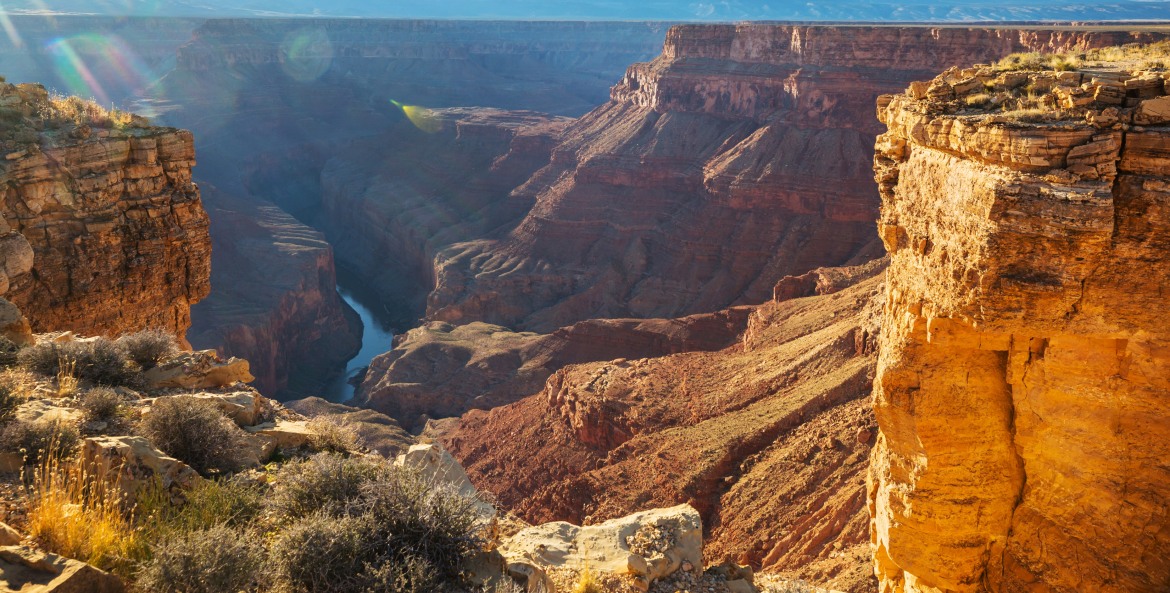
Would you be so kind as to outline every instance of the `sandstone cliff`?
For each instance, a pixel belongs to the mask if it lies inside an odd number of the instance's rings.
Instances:
[[[555,520],[594,523],[641,509],[687,503],[701,512],[708,542],[708,563],[729,560],[834,584],[834,588],[865,592],[869,569],[863,481],[874,426],[867,399],[875,358],[878,278],[872,277],[834,293],[763,305],[754,312],[742,340],[725,350],[572,365],[553,373],[541,392],[511,405],[468,413],[439,438],[464,465],[476,486],[495,495],[501,506],[534,523]],[[854,278],[874,276],[869,269]]]
[[[195,156],[190,132],[149,126],[128,114],[109,114],[95,105],[71,99],[51,99],[42,86],[0,84],[0,111],[5,119],[4,140],[5,159],[0,164],[0,185],[4,186],[0,209],[4,230],[10,232],[4,243],[6,297],[19,306],[36,331],[64,330],[111,335],[155,326],[183,336],[190,325],[190,306],[208,294],[210,251],[207,216],[190,175]],[[11,267],[31,257],[31,274],[13,274]],[[11,232],[18,233],[32,250],[26,249]]]
[[[999,72],[991,68],[956,69],[879,102],[879,115],[889,129],[878,141],[876,169],[882,192],[881,235],[891,255],[874,401],[880,434],[871,462],[869,496],[876,569],[884,592],[1163,591],[1170,587],[1169,468],[1170,323],[1165,298],[1170,286],[1170,79],[1146,50],[1132,49],[1060,58],[1061,72]],[[1094,57],[1136,57],[1131,65],[1094,61]]]
[[[503,239],[454,245],[436,257],[436,286],[428,301],[428,318],[453,322],[477,320],[546,332],[582,319],[601,317],[672,317],[767,300],[777,279],[818,267],[868,259],[880,253],[870,225],[877,214],[878,195],[868,167],[870,148],[881,127],[871,110],[878,94],[902,89],[912,80],[954,64],[987,61],[1014,51],[1080,49],[1152,36],[1127,33],[910,27],[750,25],[676,26],[669,31],[662,55],[651,63],[633,65],[611,92],[611,100],[568,127],[549,164],[512,194],[534,204],[527,217]]]

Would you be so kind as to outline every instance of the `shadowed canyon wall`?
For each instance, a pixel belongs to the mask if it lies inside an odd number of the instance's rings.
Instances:
[[[874,403],[881,432],[872,459],[869,494],[877,572],[885,592],[1163,591],[1170,587],[1169,467],[1170,325],[1165,300],[1170,288],[1170,100],[1165,73],[1140,74],[1111,68],[1059,73],[996,73],[975,68],[953,71],[881,101],[880,115],[889,128],[878,141],[876,168],[882,191],[881,235],[891,255]],[[1028,92],[1050,98],[1040,115],[987,115],[967,98],[985,87],[997,98]]]
[[[207,215],[191,178],[194,150],[191,132],[162,127],[102,127],[53,121],[45,131],[28,128],[27,118],[46,111],[49,96],[41,86],[0,84],[0,109],[4,118],[4,160],[0,162],[0,187],[4,187],[0,210],[5,230],[22,234],[29,248],[5,242],[6,261],[16,263],[32,258],[31,273],[13,276],[5,269],[6,297],[19,307],[36,331],[70,330],[82,333],[113,335],[148,328],[163,328],[182,338],[190,325],[190,306],[209,294],[210,250]]]
[[[1141,38],[1122,33],[910,27],[850,27],[755,25],[685,26],[671,28],[662,55],[653,62],[633,65],[611,92],[611,100],[570,125],[552,154],[551,163],[514,191],[513,198],[534,204],[526,217],[505,238],[454,245],[435,259],[436,287],[428,299],[427,318],[456,322],[479,320],[543,332],[594,317],[671,317],[767,300],[777,279],[821,266],[863,261],[881,253],[872,229],[879,198],[868,166],[870,148],[880,129],[872,108],[877,96],[953,64],[986,61],[1016,51],[1095,47]]]

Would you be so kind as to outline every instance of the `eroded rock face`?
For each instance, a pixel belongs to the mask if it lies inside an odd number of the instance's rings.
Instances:
[[[190,173],[195,160],[192,136],[188,131],[159,127],[91,128],[87,125],[72,129],[44,130],[0,160],[0,183],[4,188],[0,206],[3,228],[21,234],[31,250],[9,233],[0,243],[4,257],[2,285],[8,284],[6,298],[18,306],[36,331],[64,330],[111,335],[155,326],[183,336],[190,325],[190,306],[209,293],[210,245],[207,216]],[[48,100],[44,89],[36,85],[2,85],[0,100],[35,110]],[[31,274],[22,274],[13,268],[24,268],[31,255]]]
[[[459,323],[475,320],[544,332],[587,318],[672,317],[767,301],[777,280],[818,267],[860,262],[881,255],[870,225],[877,215],[878,195],[870,173],[870,148],[881,129],[871,107],[879,94],[902,89],[912,80],[955,64],[985,61],[1016,51],[1093,47],[1134,39],[1129,34],[913,27],[857,27],[753,25],[674,26],[659,59],[630,67],[624,79],[612,89],[610,102],[583,116],[567,129],[549,164],[512,194],[535,204],[527,216],[503,239],[462,243],[440,252],[435,261],[435,289],[428,299],[427,318]]]
[[[874,402],[880,430],[870,469],[869,500],[876,572],[887,592],[1154,591],[1170,587],[1170,523],[1164,509],[1170,490],[1170,420],[1165,403],[1170,389],[1170,322],[1164,297],[1170,290],[1170,120],[1155,117],[1164,102],[1164,76],[1102,67],[1103,72],[1045,73],[952,72],[878,103],[889,130],[879,139],[876,169],[882,192],[881,235],[891,255]],[[1039,121],[970,112],[959,84],[964,75],[988,76],[993,87],[1014,75],[1020,88],[1050,86],[1050,105]]]
[[[833,581],[840,590],[866,590],[871,575],[863,479],[873,439],[857,435],[875,430],[868,400],[875,357],[877,294],[881,279],[874,277],[832,294],[765,304],[754,313],[741,341],[717,352],[691,352],[653,358],[569,365],[552,374],[541,392],[510,405],[466,414],[440,440],[462,462],[476,487],[495,495],[501,507],[534,524],[558,520],[587,525],[646,509],[688,503],[700,512],[707,527],[708,562],[733,561],[820,582]]]
[[[432,322],[406,333],[393,350],[374,358],[356,395],[363,405],[383,411],[412,427],[426,418],[458,416],[471,409],[489,409],[516,401],[540,391],[551,374],[566,365],[622,358],[644,358],[691,351],[711,351],[730,346],[746,328],[752,308],[740,307],[716,313],[695,315],[680,319],[619,320],[588,320],[545,334],[511,331],[504,327],[478,322],[456,326],[443,322]]]

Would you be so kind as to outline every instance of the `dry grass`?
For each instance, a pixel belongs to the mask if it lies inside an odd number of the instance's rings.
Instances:
[[[106,109],[93,100],[89,100],[78,97],[53,94],[42,109],[41,115],[44,120],[51,122],[69,122],[77,126],[86,125],[103,128],[123,129],[147,123],[142,118],[131,113],[114,108]]]
[[[1107,62],[1129,64],[1138,70],[1164,69],[1170,60],[1170,41],[1162,41],[1145,45],[1133,44],[1094,49],[1079,53],[1049,54],[1041,54],[1036,52],[1011,54],[995,64],[994,68],[998,71],[1073,71]]]
[[[334,417],[320,416],[309,420],[307,427],[311,433],[309,437],[309,445],[314,451],[346,454],[360,450],[362,444],[353,426],[349,423]]]
[[[581,572],[579,577],[573,588],[573,593],[603,593],[605,589],[590,568],[587,565]]]
[[[134,562],[146,556],[148,551],[117,486],[92,472],[81,461],[50,454],[45,456],[33,473],[29,489],[28,532],[45,549],[64,556],[81,560],[124,576],[128,575]]]
[[[71,397],[76,393],[78,386],[78,380],[76,374],[76,362],[72,357],[61,356],[56,377],[57,381],[57,396],[61,398]]]

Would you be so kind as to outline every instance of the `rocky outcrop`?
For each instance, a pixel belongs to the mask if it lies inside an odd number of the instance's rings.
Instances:
[[[540,391],[551,374],[566,365],[622,358],[648,358],[684,352],[720,350],[734,343],[747,326],[751,308],[744,307],[672,320],[589,320],[546,334],[514,332],[503,327],[477,322],[458,326],[434,321],[404,334],[393,350],[374,358],[356,395],[361,404],[385,412],[411,427],[427,419],[459,416],[471,409],[489,409],[508,404]]]
[[[102,436],[85,439],[81,446],[80,459],[88,475],[110,480],[132,501],[143,488],[160,487],[176,496],[181,496],[180,491],[190,489],[203,480],[196,471],[181,461],[168,456],[156,448],[146,438],[135,436]]]
[[[503,543],[499,550],[508,563],[509,570],[527,578],[530,590],[534,590],[534,581],[547,582],[546,590],[557,590],[544,572],[550,569],[569,569],[597,574],[629,577],[640,591],[646,591],[653,581],[672,575],[679,571],[699,573],[703,566],[702,522],[698,512],[686,504],[674,507],[641,512],[592,526],[581,527],[563,522],[549,523],[524,529]]]
[[[877,214],[878,196],[868,165],[873,140],[881,130],[871,107],[879,94],[903,89],[910,81],[955,64],[986,61],[1015,51],[1081,49],[1143,38],[1143,34],[973,28],[788,26],[747,24],[673,27],[658,60],[633,66],[611,92],[611,100],[569,126],[549,165],[514,192],[514,197],[533,201],[531,212],[504,239],[458,244],[440,253],[435,262],[436,287],[428,301],[427,318],[459,323],[477,320],[542,332],[584,319],[604,317],[672,317],[768,300],[776,280],[821,266],[858,262],[880,255],[870,224]]]
[[[225,387],[240,382],[246,383],[255,379],[249,372],[249,361],[241,359],[233,358],[225,360],[220,359],[214,350],[181,353],[166,360],[145,372],[143,378],[149,388],[156,389],[176,388],[189,389],[204,389]]]
[[[208,219],[190,175],[195,156],[191,133],[169,128],[145,127],[131,118],[129,124],[44,118],[55,109],[42,86],[4,84],[0,90],[0,101],[6,118],[19,123],[5,130],[5,159],[0,164],[0,182],[5,188],[0,206],[5,260],[1,285],[8,285],[6,298],[18,306],[36,331],[67,329],[84,333],[112,335],[152,327],[162,328],[183,337],[190,324],[190,306],[208,294],[210,255]],[[31,257],[31,273],[21,274],[15,268],[24,268]],[[13,236],[12,232],[21,234],[31,250]]]
[[[731,561],[825,582],[835,579],[835,588],[865,592],[870,571],[863,480],[874,428],[867,398],[875,356],[878,277],[832,294],[763,305],[753,314],[743,340],[718,352],[692,352],[654,358],[573,365],[554,372],[541,392],[511,405],[467,414],[440,439],[467,470],[475,486],[498,497],[499,506],[533,523],[559,520],[588,525],[648,508],[690,504],[702,514],[711,562]],[[540,454],[534,456],[531,443],[540,443]]]
[[[388,457],[395,457],[415,443],[415,439],[391,417],[373,410],[357,408],[331,402],[315,397],[286,402],[287,408],[310,418],[323,417],[337,422],[353,432],[362,444],[381,455]]]
[[[32,591],[47,593],[123,593],[126,589],[119,578],[82,562],[23,546],[0,546],[0,593],[20,593]]]
[[[869,502],[876,571],[887,592],[1156,591],[1170,587],[1170,524],[1164,511],[1170,483],[1166,397],[1170,390],[1170,329],[1164,299],[1170,288],[1170,159],[1170,118],[1159,114],[1166,101],[1167,76],[1122,64],[1093,62],[1091,52],[1079,72],[998,72],[989,68],[956,69],[879,102],[879,114],[889,129],[879,140],[875,167],[882,191],[881,235],[891,255],[874,399],[880,430],[870,469]],[[1139,47],[1111,54],[1142,58]],[[995,99],[1004,105],[990,113],[985,103]]]

